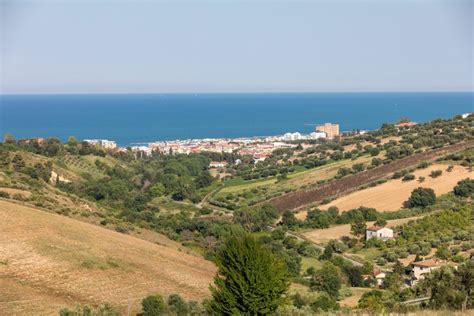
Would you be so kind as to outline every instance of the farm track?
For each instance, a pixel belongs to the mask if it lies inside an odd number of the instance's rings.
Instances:
[[[435,149],[400,159],[388,164],[377,167],[373,169],[367,170],[357,174],[334,180],[314,188],[289,193],[266,201],[265,204],[270,204],[274,206],[281,212],[287,210],[292,210],[303,206],[321,201],[326,198],[340,196],[357,190],[359,186],[367,184],[383,178],[389,174],[409,167],[417,164],[423,161],[432,161],[444,155],[465,150],[474,146],[474,140],[455,144]]]

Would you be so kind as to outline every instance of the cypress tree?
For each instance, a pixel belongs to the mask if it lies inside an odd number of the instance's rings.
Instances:
[[[208,308],[210,314],[215,315],[264,315],[274,313],[277,308],[287,300],[285,296],[290,283],[289,276],[284,263],[278,260],[270,250],[254,237],[249,234],[237,237],[232,237],[225,244],[224,248],[217,253],[216,260],[218,272],[214,280],[214,286],[210,287],[213,297]]]

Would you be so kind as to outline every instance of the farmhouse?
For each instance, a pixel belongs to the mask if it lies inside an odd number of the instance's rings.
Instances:
[[[368,240],[372,238],[378,238],[384,240],[390,239],[393,238],[393,230],[385,227],[373,226],[366,230],[366,240]]]
[[[362,276],[364,280],[372,279],[375,281],[375,285],[377,286],[381,286],[383,283],[386,276],[386,273],[381,270],[378,268],[374,268],[373,271],[368,274]]]
[[[209,168],[222,168],[226,166],[228,164],[224,161],[221,162],[217,161],[211,161],[209,165]]]
[[[420,280],[424,279],[424,275],[429,273],[438,268],[446,264],[446,262],[444,261],[433,259],[428,259],[426,260],[419,261],[417,262],[413,262],[411,285],[415,284]]]

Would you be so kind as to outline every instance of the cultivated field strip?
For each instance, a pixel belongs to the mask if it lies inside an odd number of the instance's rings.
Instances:
[[[465,150],[474,146],[474,140],[459,143],[431,150],[394,161],[394,162],[339,179],[333,180],[318,187],[290,193],[274,198],[266,202],[276,207],[279,211],[292,210],[313,203],[320,202],[324,199],[330,197],[337,197],[357,190],[359,186],[364,185],[385,177],[394,172],[417,164],[423,161],[432,161],[447,154]]]

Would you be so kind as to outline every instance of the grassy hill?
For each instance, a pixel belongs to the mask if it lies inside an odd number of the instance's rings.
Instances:
[[[141,299],[152,292],[166,295],[177,293],[188,299],[200,300],[208,296],[208,287],[216,271],[214,264],[197,256],[180,251],[179,244],[174,245],[171,241],[166,246],[151,242],[62,216],[0,199],[0,230],[2,234],[0,241],[0,286],[2,293],[0,300],[0,309],[5,315],[54,314],[62,307],[78,304],[99,304],[108,302],[125,310],[130,303],[132,312],[138,312]]]

